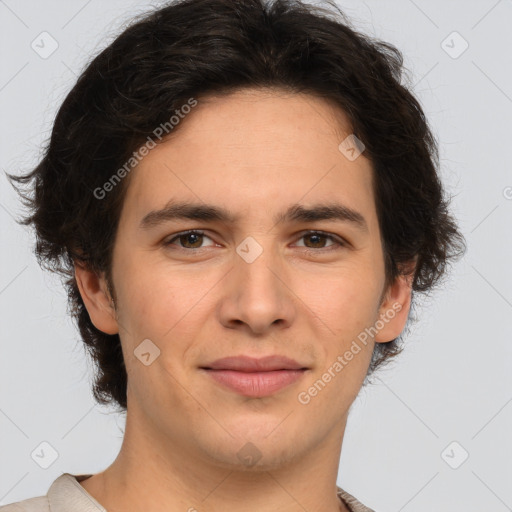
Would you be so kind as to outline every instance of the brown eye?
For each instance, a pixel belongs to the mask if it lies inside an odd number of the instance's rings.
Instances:
[[[326,239],[329,238],[325,235],[318,233],[311,233],[313,234],[308,234],[303,237],[306,242],[309,238],[311,245],[306,244],[307,247],[319,248],[323,248],[325,245]]]
[[[324,249],[329,250],[341,247],[345,245],[342,240],[335,236],[321,232],[307,232],[300,238],[304,240],[304,245],[298,245],[310,249]],[[327,245],[326,244],[327,240],[333,242]]]
[[[189,248],[199,248],[201,245],[203,240],[203,236],[202,234],[194,233],[187,233],[189,234],[180,235],[178,238],[181,243],[182,243],[184,247]]]
[[[177,235],[165,243],[164,245],[169,246],[174,245],[178,245],[178,248],[187,249],[198,249],[203,248],[202,245],[205,239],[211,239],[199,231],[189,231]],[[176,240],[179,243],[175,243]]]

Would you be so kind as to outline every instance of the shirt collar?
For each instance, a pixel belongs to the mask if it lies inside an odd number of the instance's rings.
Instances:
[[[51,512],[69,512],[70,509],[76,512],[107,512],[105,508],[96,500],[81,486],[79,482],[86,479],[93,474],[85,474],[75,475],[68,473],[64,473],[53,482],[48,491],[47,495]],[[365,506],[347,492],[337,486],[337,494],[340,500],[348,507],[351,512],[374,512]]]
[[[105,508],[101,505],[80,485],[79,481],[83,480],[93,475],[91,474],[74,475],[69,473],[64,473],[54,481],[47,492],[47,496],[51,512],[68,512],[72,510],[75,512],[107,512]]]
[[[342,502],[347,506],[350,512],[374,512],[373,510],[367,507],[346,491],[341,488],[337,485],[337,495]]]

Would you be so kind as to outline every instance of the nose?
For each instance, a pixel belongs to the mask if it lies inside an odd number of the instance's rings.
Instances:
[[[222,325],[228,328],[244,330],[248,333],[259,334],[271,333],[277,329],[287,328],[292,325],[296,315],[296,299],[288,284],[287,274],[285,266],[279,261],[278,255],[274,255],[270,250],[265,250],[252,263],[245,260],[237,254],[234,255],[234,268],[229,272],[228,283],[220,300],[218,312]]]

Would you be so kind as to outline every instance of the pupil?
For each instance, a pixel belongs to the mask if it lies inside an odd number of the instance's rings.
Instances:
[[[197,244],[198,240],[200,243],[200,238],[202,235],[194,233],[190,233],[184,236],[184,237],[186,241],[185,245],[190,242],[190,244],[191,245]],[[190,241],[192,239],[191,243]],[[194,240],[195,238],[195,242]]]
[[[191,234],[184,235],[185,240],[187,240],[185,244],[190,243],[190,245],[198,244],[196,243],[200,242],[200,240],[202,235],[201,234],[193,233],[189,233]],[[323,235],[317,234],[313,234],[311,235],[307,235],[306,239],[308,237],[311,241],[312,239],[312,244],[315,246],[321,245],[321,241],[323,237]]]
[[[319,244],[321,245],[321,242],[320,243],[319,239],[322,240],[321,239],[323,235],[315,234],[313,234],[308,236],[311,238],[316,239],[316,240],[317,241],[313,240],[313,243],[315,246]]]

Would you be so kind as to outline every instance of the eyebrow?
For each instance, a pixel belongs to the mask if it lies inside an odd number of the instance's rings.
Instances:
[[[145,215],[140,223],[140,229],[149,230],[165,222],[178,219],[195,220],[206,222],[221,222],[227,224],[235,224],[240,217],[219,206],[196,203],[170,201],[164,208],[152,211]],[[368,225],[363,215],[359,212],[339,203],[321,203],[308,207],[298,204],[291,205],[285,212],[278,213],[273,219],[275,225],[286,222],[299,222],[310,223],[318,221],[329,220],[348,222],[361,231],[368,232]]]

